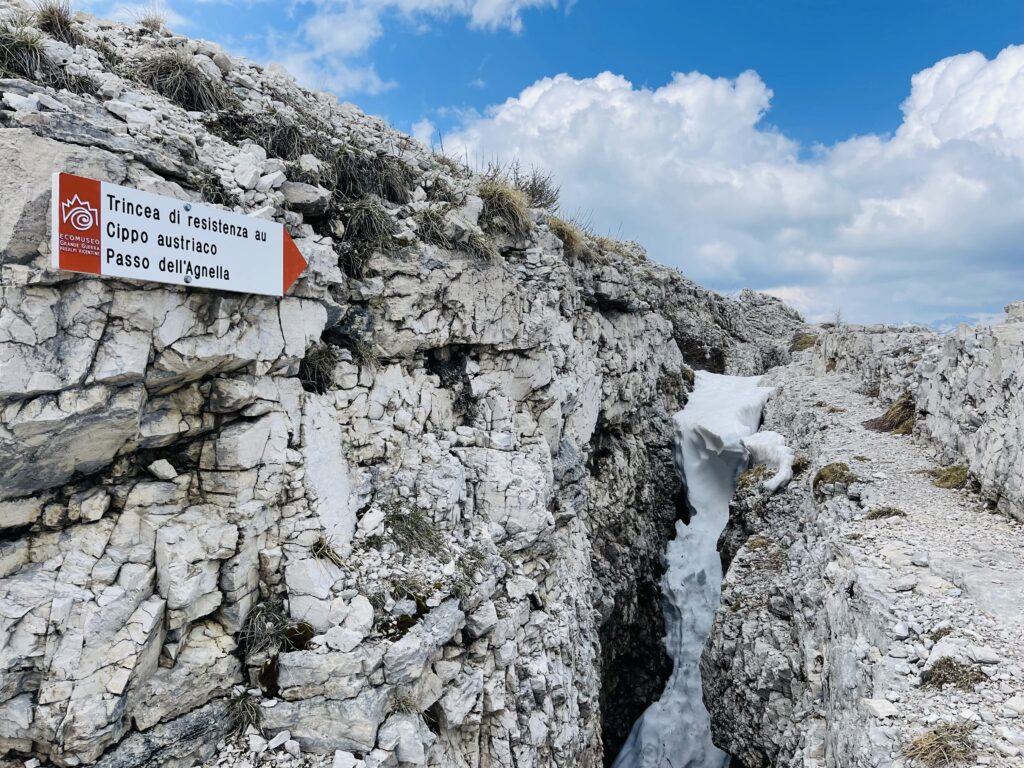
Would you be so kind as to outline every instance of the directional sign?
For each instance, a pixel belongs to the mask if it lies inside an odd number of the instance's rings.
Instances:
[[[53,174],[52,217],[52,267],[108,276],[282,297],[308,265],[284,227],[279,223],[65,173]]]

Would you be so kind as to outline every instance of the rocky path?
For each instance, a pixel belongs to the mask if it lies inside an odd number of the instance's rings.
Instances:
[[[814,412],[819,435],[813,438],[819,463],[843,462],[856,474],[858,482],[818,487],[823,492],[850,498],[861,507],[851,516],[839,515],[838,550],[852,558],[857,587],[881,615],[889,614],[884,638],[859,638],[862,662],[872,666],[873,694],[861,702],[866,716],[871,717],[894,748],[892,765],[914,764],[905,758],[905,745],[942,722],[973,722],[977,765],[1024,767],[1024,526],[990,510],[970,491],[937,487],[932,472],[938,467],[929,449],[911,437],[873,431],[862,424],[885,411],[878,401],[857,391],[858,382],[846,375],[815,377],[806,363],[793,363],[782,375],[785,397]],[[921,683],[944,673],[962,682],[938,686]]]

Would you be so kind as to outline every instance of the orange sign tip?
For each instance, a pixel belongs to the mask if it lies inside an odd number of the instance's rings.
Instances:
[[[302,255],[287,230],[284,230],[283,265],[283,288],[282,292],[286,293],[302,273],[309,264]]]

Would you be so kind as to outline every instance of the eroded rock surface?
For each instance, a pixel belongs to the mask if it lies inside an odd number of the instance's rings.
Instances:
[[[210,759],[229,730],[241,726],[222,755],[283,750],[297,762],[319,753],[341,766],[595,766],[616,749],[636,714],[657,695],[665,672],[656,584],[679,500],[669,452],[669,417],[686,399],[692,367],[752,373],[789,358],[785,347],[801,319],[775,299],[749,292],[725,299],[646,259],[640,246],[590,238],[568,253],[540,209],[529,211],[529,232],[511,235],[484,218],[479,178],[358,111],[206,43],[76,15],[77,47],[46,38],[49,67],[80,78],[69,91],[36,76],[0,80],[0,259],[0,753],[66,765],[184,765]],[[310,266],[284,299],[93,278],[48,269],[50,174],[58,169],[284,222]],[[189,111],[132,79],[138,61],[180,50],[226,95],[219,114]],[[388,237],[372,242],[355,214],[369,207],[382,216]],[[252,696],[264,732],[239,717]],[[22,6],[0,1],[0,14]]]

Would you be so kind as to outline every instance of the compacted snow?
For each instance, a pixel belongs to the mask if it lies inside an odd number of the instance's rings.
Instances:
[[[697,372],[695,387],[685,408],[674,416],[674,461],[685,487],[693,514],[689,524],[676,522],[676,537],[666,548],[667,569],[662,583],[666,629],[666,648],[675,665],[660,700],[651,705],[637,722],[612,768],[724,768],[730,758],[712,744],[708,716],[703,702],[699,660],[720,599],[722,572],[717,542],[728,520],[730,502],[738,474],[747,468],[750,460],[775,466],[777,474],[765,483],[773,490],[790,479],[792,455],[779,434],[768,432],[756,434],[771,388],[759,386],[760,377],[736,377]]]

